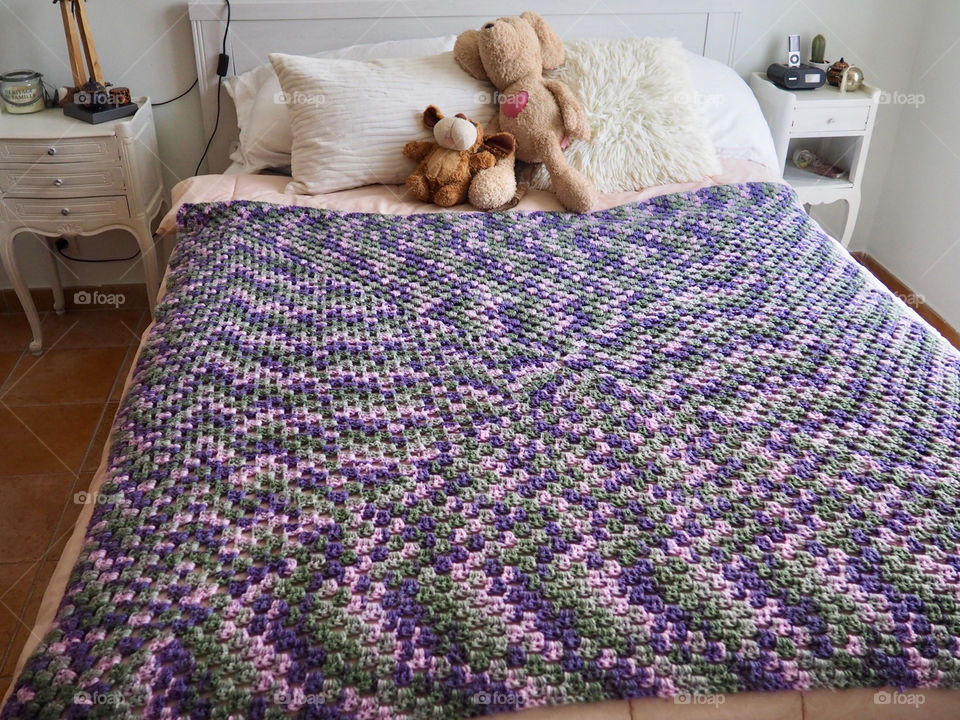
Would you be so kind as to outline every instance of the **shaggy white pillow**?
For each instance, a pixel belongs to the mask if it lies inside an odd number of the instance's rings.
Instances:
[[[564,81],[581,100],[591,125],[592,137],[589,142],[573,141],[565,153],[568,161],[594,183],[600,192],[616,192],[634,190],[675,182],[694,181],[718,172],[720,167],[699,107],[696,89],[691,81],[685,52],[678,40],[670,38],[640,38],[620,40],[591,40],[574,43],[567,47],[565,65],[546,75]],[[549,173],[540,165],[533,174],[532,186],[547,190],[550,185]]]

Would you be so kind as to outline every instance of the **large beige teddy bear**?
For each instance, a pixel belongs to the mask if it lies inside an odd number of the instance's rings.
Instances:
[[[590,128],[582,107],[570,89],[560,81],[544,79],[541,72],[561,66],[565,56],[562,41],[539,14],[528,11],[517,17],[504,17],[487,23],[479,30],[467,30],[457,38],[454,50],[455,59],[464,70],[476,78],[490,81],[498,90],[499,111],[487,131],[507,131],[516,139],[516,158],[526,163],[544,163],[550,175],[552,190],[564,207],[575,212],[587,212],[596,205],[596,192],[591,182],[567,162],[563,152],[571,139],[589,140]],[[481,171],[473,180],[469,193],[470,200],[476,207],[491,208],[508,204],[515,190],[513,163],[508,160],[497,163],[496,167]]]

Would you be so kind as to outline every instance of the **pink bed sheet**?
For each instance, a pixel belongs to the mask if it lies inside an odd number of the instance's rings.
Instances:
[[[285,194],[283,189],[290,180],[288,175],[208,175],[189,178],[173,187],[173,207],[164,218],[158,230],[161,235],[174,234],[176,213],[182,204],[189,203],[243,200],[312,207],[350,212],[361,212],[402,215],[445,211],[464,212],[478,212],[470,205],[442,208],[411,199],[404,186],[374,185],[334,193],[310,196]],[[597,210],[604,209],[669,193],[691,191],[714,185],[749,182],[783,182],[778,174],[764,165],[741,159],[724,159],[721,163],[721,173],[696,182],[677,183],[658,186],[639,191],[600,194]],[[563,209],[554,196],[546,191],[530,190],[512,212],[558,211]]]

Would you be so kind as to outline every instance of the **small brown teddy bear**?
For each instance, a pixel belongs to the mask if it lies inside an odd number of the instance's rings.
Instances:
[[[566,58],[562,40],[537,13],[528,11],[517,17],[503,17],[487,23],[479,30],[469,30],[459,35],[455,43],[454,56],[460,67],[477,79],[490,81],[499,91],[499,112],[489,127],[514,134],[517,160],[529,163],[544,163],[551,176],[552,190],[564,207],[575,212],[587,212],[596,204],[596,192],[591,182],[567,162],[563,152],[570,139],[590,140],[590,128],[584,110],[570,88],[561,82],[543,78],[542,71],[559,67]],[[479,174],[470,193],[471,200],[478,206],[482,189],[484,202],[495,204],[506,202],[513,193],[512,163],[504,162]]]
[[[508,133],[499,133],[485,137],[481,125],[461,114],[451,117],[446,117],[433,104],[423,112],[423,121],[426,127],[433,129],[434,141],[410,141],[403,147],[403,155],[419,163],[416,169],[406,180],[406,185],[417,199],[424,202],[432,202],[442,207],[449,207],[466,201],[472,179],[477,171],[495,166],[498,157],[506,157],[514,152],[515,145],[513,136]]]

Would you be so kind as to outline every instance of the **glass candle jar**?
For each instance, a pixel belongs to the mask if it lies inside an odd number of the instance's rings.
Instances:
[[[13,114],[22,114],[36,112],[45,109],[45,100],[41,73],[29,70],[18,70],[0,75],[0,97],[6,112]]]

